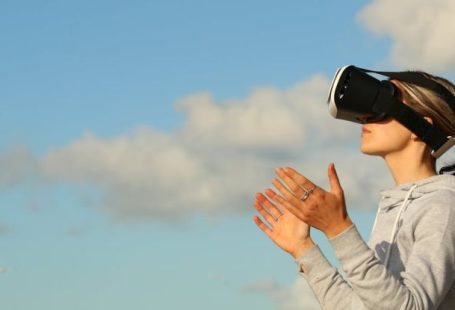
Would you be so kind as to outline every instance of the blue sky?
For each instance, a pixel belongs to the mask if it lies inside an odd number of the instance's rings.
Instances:
[[[326,166],[331,160],[336,163],[348,197],[350,214],[367,239],[373,218],[378,189],[392,185],[380,160],[363,157],[358,151],[359,128],[330,119],[324,105],[328,84],[337,67],[348,64],[381,69],[424,68],[454,79],[455,61],[451,47],[442,49],[440,44],[452,36],[454,23],[443,14],[455,9],[449,0],[421,4],[434,19],[429,25],[411,0],[395,5],[391,0],[373,1],[122,1],[1,1],[0,6],[0,71],[0,166],[4,174],[0,178],[0,308],[5,309],[213,309],[251,308],[274,309],[294,309],[299,305],[315,306],[306,288],[298,283],[294,262],[262,235],[251,220],[253,195],[269,186],[276,166],[291,164],[322,186],[326,186]],[[315,232],[316,238],[335,264],[324,238]],[[401,25],[407,16],[413,16],[413,24]]]

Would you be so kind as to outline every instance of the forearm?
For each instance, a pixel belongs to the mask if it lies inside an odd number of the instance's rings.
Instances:
[[[341,263],[343,271],[356,295],[358,296],[367,309],[434,309],[438,301],[441,297],[441,292],[436,292],[427,287],[430,281],[424,281],[423,268],[419,272],[407,269],[400,279],[389,271],[376,257],[374,253],[367,245],[360,236],[355,226],[354,226],[329,241],[335,250],[335,254]]]
[[[293,258],[297,261],[300,257],[304,256],[307,252],[316,246],[312,240],[311,238],[307,238],[298,246],[292,251],[290,253]]]
[[[353,290],[334,267],[330,265],[318,246],[314,246],[298,259],[296,261],[299,267],[299,272],[307,281],[323,309],[332,310],[337,310],[350,309],[353,295]]]

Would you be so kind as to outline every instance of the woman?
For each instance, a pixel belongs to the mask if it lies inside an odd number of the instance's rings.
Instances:
[[[323,309],[455,309],[455,177],[451,175],[437,175],[435,161],[428,146],[412,132],[390,116],[384,120],[365,124],[362,128],[361,151],[366,154],[380,156],[384,159],[396,184],[395,188],[383,192],[374,226],[368,244],[362,239],[347,213],[343,191],[333,164],[328,167],[330,191],[326,191],[316,185],[292,168],[280,168],[276,169],[277,177],[272,182],[276,190],[269,189],[256,195],[254,206],[264,219],[255,216],[254,221],[265,234],[282,249],[292,255],[298,264],[301,275],[307,280]],[[403,81],[391,80],[399,92],[401,101],[450,136],[455,136],[455,114],[446,102],[433,91]],[[328,238],[343,271],[343,276],[331,266],[317,245],[313,243],[310,234],[310,226],[321,230]],[[455,86],[444,79],[420,72],[425,77],[442,85],[455,96]]]

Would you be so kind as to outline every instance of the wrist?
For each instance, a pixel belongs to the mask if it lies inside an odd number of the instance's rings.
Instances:
[[[324,232],[324,233],[328,239],[331,239],[335,237],[353,225],[353,222],[351,221],[349,217],[347,217],[342,221],[333,226],[329,227],[329,229]]]
[[[314,242],[310,239],[312,238],[309,238],[304,241],[291,253],[290,253],[294,259],[297,259],[304,255],[306,252],[315,246]]]

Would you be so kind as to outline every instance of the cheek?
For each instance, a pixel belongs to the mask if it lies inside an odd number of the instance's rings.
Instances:
[[[411,132],[403,126],[399,124],[394,125],[396,126],[392,126],[384,128],[384,139],[390,143],[398,147],[402,147],[409,143],[409,142],[411,138]]]
[[[398,150],[402,149],[406,146],[409,141],[410,137],[410,133],[406,130],[402,130],[402,128],[398,128],[391,126],[386,126],[382,127],[378,127],[370,133],[362,135],[361,146],[362,151],[369,153],[375,153],[380,154]]]
[[[382,128],[384,129],[380,132],[378,132],[378,138],[382,140],[384,142],[398,142],[402,139],[403,135],[399,132],[396,130],[391,129],[393,128]]]
[[[396,142],[408,139],[410,135],[410,131],[405,127],[398,122],[393,120],[389,122],[384,124],[379,124],[373,128],[372,133],[374,134],[375,138],[386,141],[392,141]]]

